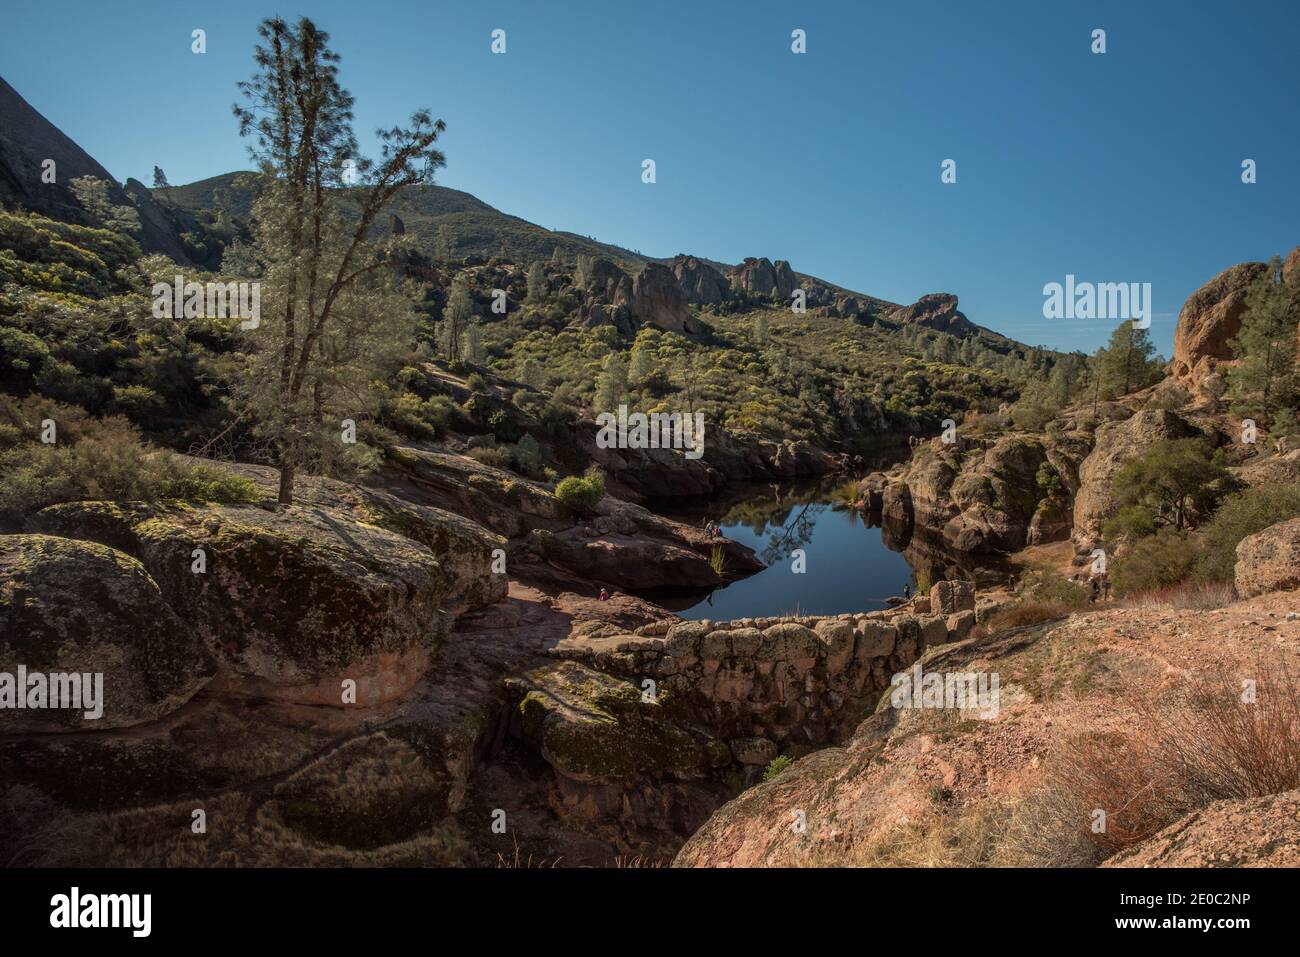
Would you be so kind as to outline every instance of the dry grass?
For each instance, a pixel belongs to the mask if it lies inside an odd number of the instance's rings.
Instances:
[[[872,867],[978,867],[991,865],[1010,812],[1009,806],[992,799],[985,799],[963,808],[943,812],[936,819],[926,822],[913,822],[893,829],[867,843],[851,861],[855,866]]]
[[[1048,785],[1070,798],[1053,831],[1058,835],[1083,836],[1107,856],[1144,841],[1182,817],[1216,800],[1260,797],[1300,787],[1300,686],[1288,667],[1260,662],[1247,674],[1236,677],[1219,670],[1163,699],[1137,701],[1134,730],[1125,734],[1077,736],[1064,743],[1053,762]],[[1093,830],[1094,815],[1096,811],[1105,811],[1105,830]],[[1246,679],[1254,682],[1254,700],[1249,700],[1242,684]]]
[[[1143,591],[1127,596],[1117,603],[1119,607],[1139,609],[1175,610],[1212,610],[1224,607],[1237,599],[1232,582],[1185,582],[1177,585]]]
[[[517,838],[514,841],[514,851],[509,857],[498,852],[496,867],[500,869],[553,869],[559,867],[562,858],[558,857],[551,861],[540,857],[535,858],[531,852],[526,855],[520,847]]]
[[[1069,617],[1073,610],[1070,606],[1059,602],[1026,601],[1008,608],[1000,610],[973,631],[972,636],[977,638],[998,636],[1018,628]]]

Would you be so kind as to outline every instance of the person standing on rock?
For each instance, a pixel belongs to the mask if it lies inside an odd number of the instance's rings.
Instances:
[[[598,599],[600,601],[606,601],[610,599],[610,595],[606,588],[602,587],[599,594]]]
[[[910,583],[905,582],[903,586],[903,596],[905,601],[911,599],[911,588]]]

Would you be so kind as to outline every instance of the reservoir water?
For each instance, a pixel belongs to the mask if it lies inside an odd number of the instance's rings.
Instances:
[[[794,485],[752,485],[735,488],[719,498],[678,506],[659,504],[655,511],[700,528],[710,519],[720,525],[726,537],[751,547],[768,566],[758,573],[707,592],[646,595],[684,618],[722,620],[744,617],[765,617],[792,614],[835,614],[885,608],[888,596],[902,596],[904,585],[916,589],[916,575],[902,552],[889,548],[881,527],[869,527],[858,512],[835,503],[834,489],[849,480],[843,475],[829,482]]]

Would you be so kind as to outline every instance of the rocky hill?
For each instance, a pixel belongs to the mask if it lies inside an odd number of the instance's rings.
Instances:
[[[68,184],[75,178],[89,176],[108,181],[111,202],[133,206],[139,212],[142,226],[138,239],[145,251],[161,253],[180,263],[188,264],[192,261],[179,233],[192,224],[176,221],[157,205],[142,184],[132,180],[123,188],[99,163],[31,106],[4,79],[0,78],[0,193],[0,206],[11,209],[20,208],[65,221],[89,224],[86,214]],[[47,161],[53,161],[53,182],[43,181]]]

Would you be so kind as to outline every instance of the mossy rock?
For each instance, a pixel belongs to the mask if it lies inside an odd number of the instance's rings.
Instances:
[[[38,526],[61,534],[110,538],[137,557],[158,584],[167,603],[238,673],[280,684],[299,684],[346,673],[350,667],[364,672],[367,660],[381,654],[400,655],[421,646],[433,652],[446,626],[441,607],[447,579],[431,550],[405,537],[332,510],[304,505],[272,510],[252,505],[162,506],[129,509],[110,503],[85,502],[51,506],[35,516]],[[195,573],[196,550],[201,550],[206,571]]]
[[[20,664],[29,673],[100,674],[103,715],[96,719],[86,719],[82,708],[5,709],[5,731],[108,730],[158,718],[188,701],[215,673],[214,663],[194,629],[179,619],[144,566],[126,554],[101,544],[43,535],[0,535],[0,671],[14,676]]]
[[[658,702],[644,700],[637,686],[567,660],[530,672],[514,684],[521,698],[518,705],[523,735],[562,776],[581,782],[612,782],[641,775],[689,777],[700,775],[709,763],[705,748],[707,737],[672,720]]]

